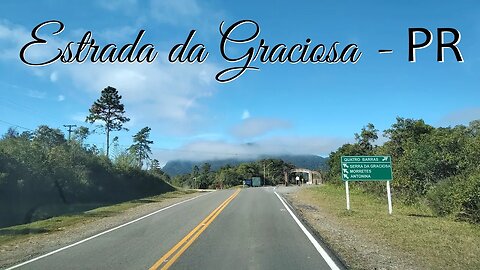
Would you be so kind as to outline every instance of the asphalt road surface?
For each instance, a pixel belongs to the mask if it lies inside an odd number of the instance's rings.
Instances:
[[[122,227],[22,265],[14,269],[151,269],[292,269],[336,269],[340,267],[293,216],[289,208],[276,193],[274,187],[262,187],[212,192],[186,202],[174,206]]]

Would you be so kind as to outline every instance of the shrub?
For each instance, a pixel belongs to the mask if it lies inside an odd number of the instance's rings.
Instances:
[[[480,177],[477,176],[475,179],[475,183],[472,189],[471,190],[470,194],[466,200],[462,205],[462,206],[463,212],[462,210],[461,216],[471,221],[476,223],[480,223]]]
[[[465,175],[460,175],[448,178],[446,180],[442,181],[432,188],[430,190],[427,194],[427,201],[430,207],[437,215],[442,216],[450,215],[451,214],[466,220],[479,223],[480,219],[480,171],[467,176]]]
[[[0,227],[31,222],[37,218],[54,215],[58,212],[68,212],[76,204],[107,204],[154,195],[174,190],[175,189],[163,181],[166,177],[156,175],[132,166],[113,164],[107,157],[98,155],[75,142],[67,142],[61,139],[55,130],[51,131],[46,127],[42,127],[42,133],[33,140],[28,138],[11,136],[0,139]],[[41,211],[59,208],[52,213],[41,213]]]
[[[442,181],[432,188],[430,190],[427,194],[427,201],[429,206],[435,214],[441,216],[445,216],[457,212],[459,212],[461,204],[461,199],[458,198],[458,193],[455,192],[455,188],[454,183],[456,179],[453,177]]]

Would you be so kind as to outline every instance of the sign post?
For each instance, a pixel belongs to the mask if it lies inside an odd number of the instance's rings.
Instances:
[[[392,214],[392,207],[391,196],[390,185],[390,181],[387,181],[387,192],[388,204],[388,208],[389,214]]]
[[[350,210],[350,203],[349,194],[349,190],[348,181],[345,181],[346,196],[347,210]]]
[[[387,188],[388,210],[389,214],[392,214],[392,205],[391,198],[390,181],[393,179],[392,174],[391,156],[341,156],[341,171],[342,179],[345,183],[347,206],[347,210],[350,210],[350,206],[348,182],[351,181],[387,181]]]

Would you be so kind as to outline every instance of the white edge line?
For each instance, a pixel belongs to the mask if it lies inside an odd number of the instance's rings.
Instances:
[[[285,207],[294,220],[304,233],[322,257],[332,270],[339,270],[338,266],[335,263],[325,250],[322,247],[318,242],[312,235],[305,227],[295,215],[290,208],[284,201],[281,197],[276,191],[275,193],[276,195]]]
[[[182,201],[160,209],[136,219],[99,233],[84,239],[66,246],[55,250],[40,256],[34,258],[16,265],[10,267],[5,269],[6,270],[16,269],[17,268],[33,262],[49,256],[59,252],[78,245],[100,236],[116,230],[146,218],[168,209],[187,202],[209,194],[210,192],[204,194]]]

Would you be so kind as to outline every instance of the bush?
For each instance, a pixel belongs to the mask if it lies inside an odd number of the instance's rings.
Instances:
[[[433,212],[440,216],[444,216],[452,214],[459,218],[466,219],[472,222],[480,222],[480,172],[476,172],[468,176],[462,175],[448,178],[434,186],[427,194],[427,202]]]
[[[466,200],[462,205],[463,211],[460,215],[471,221],[476,223],[480,223],[480,177],[476,177],[476,183],[472,189],[470,194]]]
[[[142,170],[138,166],[134,167],[123,165],[113,164],[107,157],[98,155],[76,142],[68,142],[61,139],[56,130],[48,130],[48,127],[42,127],[34,139],[13,135],[0,139],[0,227],[31,222],[40,217],[46,217],[61,212],[67,212],[77,204],[109,204],[158,194],[175,190],[172,186],[163,181],[168,177]],[[51,209],[53,213],[41,213],[46,210]]]
[[[459,198],[455,198],[454,181],[455,181],[454,177],[443,181],[438,184],[431,189],[427,194],[427,201],[429,206],[435,214],[441,216],[445,216],[451,214],[455,212],[459,212],[461,204],[461,200]]]

